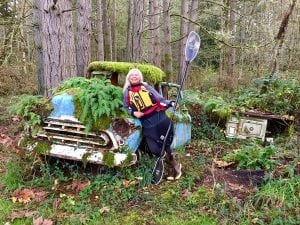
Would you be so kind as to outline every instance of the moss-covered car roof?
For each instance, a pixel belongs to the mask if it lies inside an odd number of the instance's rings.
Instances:
[[[129,71],[130,69],[137,68],[142,72],[145,81],[153,84],[157,84],[162,81],[165,76],[165,73],[159,68],[155,66],[148,64],[133,63],[127,62],[120,62],[100,61],[95,61],[91,63],[90,63],[87,69],[88,73],[90,74],[94,71],[102,71],[115,72],[119,74],[124,74],[126,75]]]

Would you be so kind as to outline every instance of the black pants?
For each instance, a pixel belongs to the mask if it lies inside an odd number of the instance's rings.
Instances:
[[[174,126],[171,120],[165,116],[165,111],[161,111],[156,113],[160,115],[157,115],[151,116],[148,120],[146,124],[142,122],[143,131],[143,135],[149,148],[150,152],[154,155],[158,157],[161,155],[164,141],[166,139],[165,151],[171,156],[171,152],[172,152],[170,147],[172,143],[174,135]],[[169,133],[167,137],[165,137],[169,126],[171,126],[170,129]],[[149,123],[149,119],[151,120],[151,123]],[[151,126],[146,126],[149,125]]]

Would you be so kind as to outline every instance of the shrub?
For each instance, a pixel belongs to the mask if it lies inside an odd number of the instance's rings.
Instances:
[[[247,146],[241,150],[237,152],[231,153],[228,154],[223,157],[224,160],[230,162],[234,161],[237,162],[237,168],[240,169],[252,169],[256,170],[263,169],[270,169],[274,168],[276,164],[277,164],[275,160],[269,158],[273,155],[274,155],[276,150],[274,146],[270,145],[263,148],[257,147],[259,146],[253,145],[255,146]]]

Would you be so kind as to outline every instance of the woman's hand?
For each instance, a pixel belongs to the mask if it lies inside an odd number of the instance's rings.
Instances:
[[[137,118],[142,118],[140,117],[144,116],[144,114],[145,113],[136,111],[132,114]]]
[[[174,110],[177,110],[179,108],[179,104],[177,103],[175,107],[175,102],[173,101],[172,100],[171,105]]]

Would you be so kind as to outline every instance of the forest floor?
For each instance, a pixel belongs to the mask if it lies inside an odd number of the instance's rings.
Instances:
[[[217,156],[220,152],[229,147],[221,144],[207,143],[202,140],[194,140],[183,149],[179,150],[176,154],[177,159],[183,164],[183,174],[180,180],[173,182],[164,180],[159,186],[151,185],[149,181],[154,160],[145,155],[144,160],[128,169],[108,169],[100,166],[88,165],[85,169],[82,164],[61,160],[51,159],[45,161],[41,158],[28,159],[25,152],[17,146],[22,128],[22,122],[17,118],[12,118],[8,115],[6,99],[0,99],[5,103],[0,106],[0,174],[3,179],[0,180],[0,211],[4,211],[0,218],[0,222],[10,224],[134,224],[237,224],[297,224],[300,220],[298,208],[289,211],[290,207],[299,206],[300,200],[299,190],[295,190],[291,205],[284,209],[275,209],[281,206],[287,207],[274,196],[274,202],[268,195],[273,193],[267,193],[265,206],[264,201],[255,197],[265,182],[265,176],[271,171],[265,170],[237,170],[234,164],[224,166]],[[261,213],[266,205],[271,209],[271,213]],[[294,172],[299,174],[300,163]],[[279,217],[279,223],[273,221]],[[300,187],[298,180],[295,187]],[[259,205],[254,205],[259,201]]]

